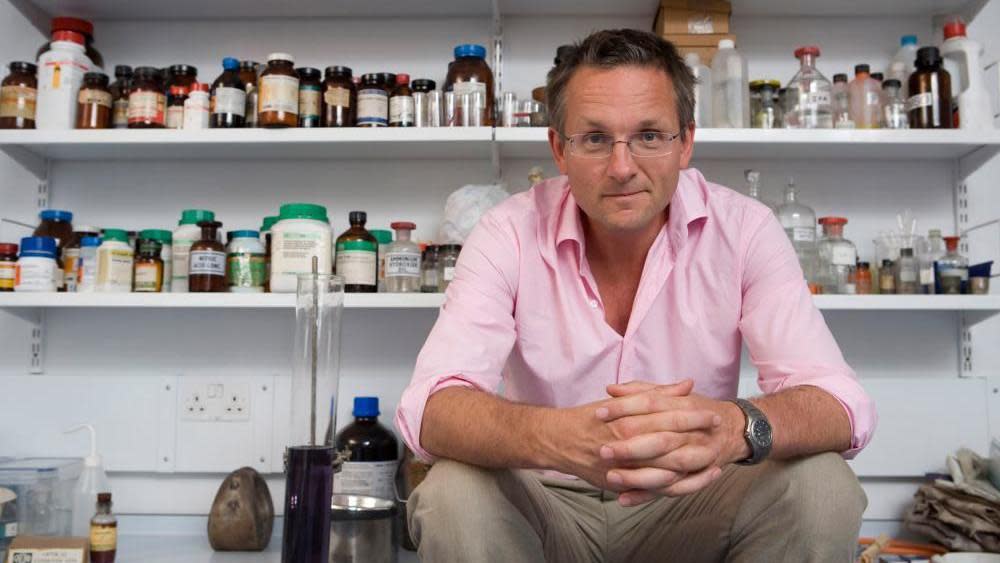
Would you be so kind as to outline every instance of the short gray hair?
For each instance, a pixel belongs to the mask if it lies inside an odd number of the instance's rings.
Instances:
[[[671,78],[676,99],[676,108],[681,138],[685,139],[687,126],[694,121],[694,89],[696,82],[693,74],[672,43],[652,33],[633,29],[619,29],[594,32],[567,50],[557,65],[548,72],[545,95],[550,124],[563,135],[565,122],[565,89],[575,71],[582,66],[591,66],[603,69],[610,69],[623,66],[637,66],[662,70]]]

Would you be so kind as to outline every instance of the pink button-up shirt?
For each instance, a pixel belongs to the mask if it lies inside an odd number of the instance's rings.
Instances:
[[[850,459],[869,442],[877,421],[875,406],[857,380],[813,302],[794,251],[782,227],[767,207],[720,185],[708,183],[697,169],[683,170],[668,210],[668,221],[649,249],[625,334],[620,335],[606,323],[601,296],[586,259],[580,213],[565,177],[553,178],[512,197],[489,211],[466,240],[441,312],[417,360],[415,372],[396,413],[396,422],[405,442],[420,458],[433,459],[420,445],[422,417],[430,394],[456,384],[496,393],[501,385],[506,399],[547,407],[570,407],[607,398],[606,385],[638,380],[664,384],[693,378],[695,394],[726,400],[737,396],[742,339],[746,344],[764,394],[803,384],[818,387],[840,400],[852,425],[851,448],[842,454]]]

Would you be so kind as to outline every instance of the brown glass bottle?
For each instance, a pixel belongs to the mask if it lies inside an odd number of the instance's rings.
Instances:
[[[344,278],[344,292],[372,293],[377,292],[377,258],[378,240],[364,227],[368,217],[364,211],[353,211],[349,213],[350,228],[339,236],[336,241],[336,274]]]
[[[443,91],[454,91],[456,98],[456,104],[460,104],[459,100],[462,94],[479,95],[484,95],[486,102],[483,110],[482,123],[486,126],[492,126],[494,122],[493,110],[494,106],[494,77],[489,65],[485,62],[486,49],[479,45],[459,45],[454,48],[455,60],[449,64]]]
[[[351,127],[355,126],[357,99],[357,89],[352,79],[352,72],[351,68],[340,66],[331,66],[326,68],[325,73],[324,88],[322,104],[322,127]]]
[[[168,92],[172,86],[180,86],[186,89],[189,93],[197,81],[197,76],[198,72],[196,67],[185,64],[177,64],[169,67],[166,76],[165,88]]]
[[[251,128],[259,127],[257,110],[258,104],[258,90],[257,90],[260,68],[260,64],[255,61],[245,60],[240,62],[238,75],[241,82],[246,93],[246,97],[244,119],[244,127]]]
[[[415,127],[414,103],[412,91],[409,84],[410,78],[408,74],[399,74],[396,78],[396,83],[392,89],[389,104],[389,127]]]
[[[227,292],[226,273],[226,254],[224,245],[217,238],[218,229],[222,228],[222,223],[217,221],[201,221],[196,224],[202,229],[201,239],[192,245],[189,256],[189,292]]]
[[[246,100],[246,92],[239,74],[239,63],[236,59],[227,57],[223,61],[223,71],[213,83],[211,89],[211,105],[210,128],[239,128],[244,126],[245,122]]]
[[[109,89],[109,79],[107,75],[97,72],[89,72],[84,75],[83,83],[79,91],[77,101],[77,116],[76,129],[104,129],[111,128],[112,122],[113,97]]]
[[[117,549],[117,519],[111,511],[111,493],[98,493],[98,497],[96,513],[91,520],[90,527],[90,563],[114,563]]]
[[[153,67],[138,67],[134,73],[129,92],[128,110],[128,128],[165,128],[166,99],[159,70]]]
[[[146,292],[157,293],[162,292],[163,286],[164,263],[161,257],[162,245],[158,240],[144,239],[139,242],[139,253],[134,262],[133,291],[139,293]]]
[[[119,65],[115,67],[115,76],[116,80],[110,85],[109,89],[112,95],[112,128],[128,128],[128,103],[129,91],[133,73],[132,67],[125,65]]]
[[[321,80],[322,76],[319,70],[311,67],[304,67],[296,69],[299,80],[298,121],[298,127],[309,128],[320,127],[321,123],[323,88]]]
[[[296,127],[298,118],[299,86],[299,80],[294,68],[294,59],[291,55],[283,53],[272,53],[268,58],[267,68],[262,72],[258,81],[258,119],[260,127],[277,128]]]
[[[396,461],[398,457],[398,443],[391,430],[378,422],[379,404],[377,397],[355,397],[353,413],[355,420],[336,435],[334,447],[339,451],[350,450],[350,462],[377,462]],[[395,474],[395,469],[391,469],[391,473]]]
[[[953,128],[953,116],[951,100],[950,74],[941,67],[942,61],[938,47],[924,47],[917,50],[916,69],[909,77],[909,97],[907,104],[909,127],[917,129],[942,129]]]
[[[0,84],[0,129],[34,129],[37,95],[37,66],[28,62],[13,62],[9,64],[10,73]]]
[[[169,129],[182,129],[184,120],[184,105],[190,92],[187,87],[180,85],[174,85],[170,87],[167,105],[165,126]]]
[[[355,124],[359,127],[388,127],[388,105],[389,93],[379,74],[375,73],[362,75],[357,98],[358,104]]]

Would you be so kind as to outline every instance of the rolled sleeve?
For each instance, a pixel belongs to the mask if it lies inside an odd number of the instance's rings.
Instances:
[[[514,309],[517,283],[518,257],[515,232],[491,214],[486,214],[465,242],[438,318],[418,357],[412,379],[402,396],[396,415],[395,421],[404,441],[419,458],[429,461],[435,460],[420,444],[421,429],[426,402],[432,394],[444,388],[455,386],[473,387],[488,392],[496,392],[502,380],[503,369],[515,341]]]
[[[869,443],[878,421],[875,404],[860,384],[854,371],[847,365],[837,344],[814,302],[806,284],[795,251],[776,218],[768,212],[757,218],[753,234],[747,241],[742,283],[743,300],[740,329],[749,351],[751,360],[758,370],[758,383],[763,393],[774,393],[787,388],[806,385],[818,387],[836,398],[846,411],[852,428],[851,447],[841,454],[848,459],[852,458]]]

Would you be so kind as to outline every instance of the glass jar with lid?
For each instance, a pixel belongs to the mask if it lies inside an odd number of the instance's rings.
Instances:
[[[306,128],[321,127],[321,100],[323,96],[323,87],[321,81],[322,75],[318,69],[309,67],[295,69],[299,79],[299,93],[298,126]]]
[[[394,222],[389,226],[396,231],[396,240],[389,244],[385,260],[385,283],[387,292],[396,293],[415,293],[421,291],[421,252],[419,246],[411,240],[411,233],[417,226],[411,222]]]
[[[793,55],[800,60],[800,69],[788,84],[786,96],[792,96],[788,101],[791,105],[791,112],[785,116],[786,126],[793,128],[804,128],[808,129],[833,127],[832,95],[832,84],[816,67],[815,62],[820,55],[820,49],[816,46],[804,46],[798,48]]]
[[[449,64],[443,91],[454,93],[457,104],[464,94],[470,94],[470,100],[474,95],[486,100],[483,106],[482,124],[491,127],[494,123],[494,77],[489,65],[485,62],[486,48],[480,45],[465,44],[456,46],[454,50],[455,60]]]
[[[782,127],[782,113],[776,102],[776,92],[780,87],[780,83],[776,80],[761,80],[753,82],[757,84],[756,102],[751,97],[752,121],[752,128],[773,129]]]
[[[128,128],[165,128],[166,101],[160,71],[153,67],[138,67],[134,73],[130,88],[128,104]]]
[[[357,127],[388,127],[388,107],[389,93],[381,75],[377,73],[370,73],[362,76],[361,84],[357,96],[358,103],[357,116]]]
[[[197,80],[197,76],[198,72],[196,67],[185,64],[177,64],[169,66],[165,75],[165,87],[168,91],[172,86],[180,86],[186,89],[186,91],[190,91]]]
[[[445,244],[439,246],[439,251],[437,264],[438,274],[438,292],[445,292],[454,278],[455,269],[462,246],[459,244]]]
[[[410,78],[408,74],[398,74],[396,78],[396,82],[391,92],[389,103],[389,127],[413,127],[415,124],[413,91],[410,88]]]
[[[357,102],[357,89],[352,78],[352,69],[344,66],[330,66],[325,69],[325,75],[323,87],[322,112],[322,127],[351,127],[355,125]]]
[[[296,127],[298,122],[299,90],[299,78],[294,69],[294,57],[286,53],[273,53],[268,56],[268,63],[266,69],[260,74],[258,93],[258,121],[260,127],[275,128]]]
[[[128,128],[128,101],[130,85],[132,79],[133,73],[132,67],[125,65],[117,65],[115,68],[115,80],[109,87],[112,97],[112,126],[115,128]]]
[[[818,222],[823,227],[823,236],[819,243],[820,268],[818,281],[822,286],[823,294],[856,294],[855,269],[857,261],[857,252],[854,244],[843,237],[843,230],[848,221],[842,217],[821,217]]]
[[[239,70],[238,75],[243,85],[246,96],[246,103],[244,115],[244,126],[248,128],[254,128],[259,126],[258,119],[258,82],[261,65],[257,61],[245,60],[239,62]]]
[[[10,72],[0,84],[0,129],[34,129],[37,97],[37,67],[30,62],[11,62],[9,66]]]
[[[212,128],[242,128],[245,123],[246,101],[246,92],[239,73],[240,63],[236,58],[226,57],[223,61],[223,71],[211,85],[211,109],[210,124]]]

